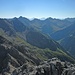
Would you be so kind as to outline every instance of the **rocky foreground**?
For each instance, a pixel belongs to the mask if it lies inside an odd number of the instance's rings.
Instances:
[[[57,58],[54,58],[50,59],[48,61],[44,61],[39,64],[41,65],[35,66],[29,63],[24,64],[21,66],[17,68],[15,68],[15,69],[11,74],[10,70],[9,72],[10,66],[8,66],[8,69],[4,69],[2,73],[0,75],[75,75],[75,65],[70,63],[71,62],[65,62],[67,61],[63,62],[61,61]]]

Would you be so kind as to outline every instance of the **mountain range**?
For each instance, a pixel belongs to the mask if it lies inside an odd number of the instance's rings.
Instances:
[[[57,19],[49,17],[49,18],[42,20],[34,18],[36,19],[34,19],[30,22],[29,23],[28,25],[32,26],[37,30],[44,34],[45,35],[46,35],[53,39],[59,43],[60,43],[61,46],[71,55],[75,58],[75,54],[74,56],[75,52],[74,48],[75,49],[74,45],[75,43],[74,44],[75,40],[74,42],[75,27],[75,18],[71,18],[61,19]],[[25,18],[21,16],[20,18],[19,16],[19,20],[23,23],[25,24],[28,22],[25,22],[25,19],[27,18]]]
[[[9,72],[13,72],[15,68],[16,68],[23,65],[23,64],[27,63],[35,65],[39,65],[39,64],[41,61],[49,59],[53,57],[57,57],[62,60],[64,61],[66,61],[64,60],[69,61],[73,63],[75,62],[75,60],[70,54],[70,53],[63,48],[65,46],[61,45],[65,42],[62,42],[60,44],[54,40],[57,40],[53,37],[56,33],[62,31],[66,29],[68,32],[67,27],[70,31],[69,27],[71,28],[70,26],[74,26],[74,19],[72,22],[72,20],[70,21],[66,19],[62,20],[50,18],[44,19],[46,20],[35,19],[30,21],[30,20],[21,16],[22,17],[16,18],[17,17],[10,19],[0,19],[0,64],[1,62],[0,67],[0,73],[4,71]],[[64,32],[67,34],[68,37],[68,34],[72,34],[73,33],[74,36],[73,30],[73,32],[69,33]],[[64,40],[66,37],[65,35],[65,37]],[[61,39],[64,37],[60,38]],[[72,30],[74,29],[70,29]],[[58,36],[60,36],[59,34]]]

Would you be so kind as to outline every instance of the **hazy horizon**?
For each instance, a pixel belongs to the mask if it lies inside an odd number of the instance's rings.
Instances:
[[[44,18],[48,18],[49,17],[61,19],[70,18],[74,18],[75,16],[75,12],[74,8],[75,6],[75,0],[0,0],[0,18],[10,18],[22,16],[28,18],[32,19],[33,18],[39,18],[37,19]]]
[[[30,20],[38,19],[43,20],[50,18],[54,19],[58,19],[63,20],[69,18],[75,18],[75,17],[71,17],[59,18],[49,17],[51,16],[47,17],[43,17],[39,18],[36,17],[30,18],[22,16],[16,17],[17,16],[13,17],[8,17],[10,18],[6,17],[0,17],[2,19],[10,19],[17,18],[21,17],[26,18]]]

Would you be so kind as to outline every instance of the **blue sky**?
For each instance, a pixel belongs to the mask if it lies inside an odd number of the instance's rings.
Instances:
[[[75,17],[75,0],[0,0],[0,18],[8,18],[17,17],[21,16],[29,18],[45,18],[49,17],[58,18],[64,18],[71,17],[71,18]]]

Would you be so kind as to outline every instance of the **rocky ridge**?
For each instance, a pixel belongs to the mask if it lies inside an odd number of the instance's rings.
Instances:
[[[13,71],[10,75],[75,75],[75,65],[69,62],[65,61],[66,62],[61,61],[57,58],[54,58],[50,59],[48,61],[44,61],[39,64],[41,65],[35,66],[31,65],[28,63],[25,64],[18,68]]]

